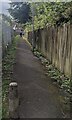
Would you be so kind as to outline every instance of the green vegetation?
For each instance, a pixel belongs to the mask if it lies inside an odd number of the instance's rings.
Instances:
[[[64,2],[52,2],[48,3],[50,2],[44,2],[46,3],[40,2],[42,3],[37,3],[33,5],[35,10],[34,23],[36,23],[36,24],[35,28],[36,26],[40,27],[44,27],[49,24],[50,25],[59,25],[63,23],[72,22],[72,18],[71,14],[72,8],[72,2],[66,2],[68,3]]]
[[[61,25],[65,23],[72,23],[72,1],[70,2],[40,2],[36,3],[38,2],[34,3],[31,3],[31,8],[33,12],[32,17],[33,15],[34,26],[35,31],[37,29],[46,27],[48,25],[53,25],[57,26]],[[30,28],[32,28],[32,27],[31,23],[30,23],[25,26],[29,29],[28,30],[30,30]],[[31,27],[29,26],[31,25]]]
[[[45,72],[46,76],[50,76],[51,77],[53,82],[56,82],[59,86],[60,88],[64,90],[70,94],[72,93],[71,86],[70,87],[71,83],[71,80],[62,73],[56,68],[54,68],[56,67],[52,65],[50,61],[45,58],[40,52],[37,52],[39,51],[35,49],[34,51],[34,55],[38,57],[41,62],[46,68],[46,74]]]
[[[16,46],[18,37],[16,37],[13,41],[11,46],[8,47],[10,48],[8,48],[5,56],[2,61],[2,109],[3,107],[2,112],[2,118],[8,118],[9,114],[9,110],[8,112],[9,109],[8,106],[9,108],[8,102],[9,88],[9,84],[11,81],[11,76],[13,72],[13,66],[15,63],[15,58]]]

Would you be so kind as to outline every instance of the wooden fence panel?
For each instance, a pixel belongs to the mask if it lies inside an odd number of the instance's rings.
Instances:
[[[36,32],[39,34],[36,34],[36,38],[37,40],[36,45],[38,50],[43,53],[44,56],[51,61],[54,66],[55,64],[55,68],[56,67],[62,72],[66,74],[67,76],[72,77],[72,25],[70,24],[64,24],[64,25],[57,28],[57,27],[52,26],[48,26],[45,28],[38,31]]]

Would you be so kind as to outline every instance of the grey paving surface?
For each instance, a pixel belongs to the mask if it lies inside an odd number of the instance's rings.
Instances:
[[[14,66],[13,81],[17,81],[18,85],[19,95],[20,100],[19,111],[19,117],[22,118],[62,118],[62,114],[59,99],[59,92],[57,87],[52,84],[50,78],[47,78],[44,73],[45,73],[45,71],[43,67],[40,63],[38,59],[34,56],[33,55],[28,44],[23,40],[20,40],[20,41],[17,48],[16,59],[16,65]]]

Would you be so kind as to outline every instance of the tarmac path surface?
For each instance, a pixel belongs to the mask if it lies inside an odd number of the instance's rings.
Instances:
[[[33,54],[30,47],[25,40],[21,39],[20,40],[17,47],[16,56],[16,64],[14,65],[13,76],[13,81],[16,81],[18,84],[18,89],[20,102],[19,109],[19,117],[22,118],[62,118],[62,114],[61,109],[59,98],[59,91],[57,87],[51,83],[51,79],[45,76],[45,71],[43,66],[41,65],[39,60]]]

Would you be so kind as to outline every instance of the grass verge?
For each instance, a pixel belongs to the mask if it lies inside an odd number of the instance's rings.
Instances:
[[[2,62],[2,118],[8,118],[9,116],[9,107],[8,102],[9,104],[8,100],[9,102],[8,98],[9,92],[9,84],[11,81],[11,76],[13,72],[13,66],[15,63],[15,59],[16,47],[18,39],[18,36],[16,36],[13,40],[11,45],[9,46],[11,47],[8,47],[6,54],[3,59]]]

